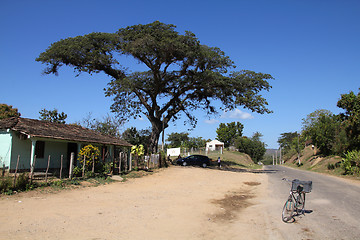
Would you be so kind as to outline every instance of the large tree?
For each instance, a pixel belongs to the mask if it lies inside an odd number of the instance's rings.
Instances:
[[[67,114],[66,114],[63,112],[59,113],[57,109],[52,110],[48,110],[44,108],[40,111],[39,112],[40,116],[39,119],[45,121],[59,123],[65,124],[66,123],[65,120],[67,118]]]
[[[14,108],[10,105],[4,104],[0,104],[0,119],[3,119],[13,117],[20,117],[21,114],[19,113],[17,108]]]
[[[108,114],[101,119],[103,120],[96,119],[92,117],[92,113],[88,113],[88,114],[82,121],[78,122],[75,123],[84,127],[91,129],[100,133],[114,137],[120,137],[120,134],[121,135],[119,131],[122,124],[121,122],[120,122],[114,117],[109,114]]]
[[[122,133],[121,137],[128,142],[133,145],[143,145],[145,149],[145,150],[146,155],[149,151],[150,145],[150,137],[151,133],[149,129],[137,130],[136,127],[131,127],[127,129]]]
[[[311,139],[313,144],[318,147],[323,154],[328,155],[334,152],[333,148],[335,144],[340,127],[340,122],[338,117],[333,114],[327,110],[321,109],[313,112],[308,115],[306,119],[303,119],[303,130],[302,134],[305,139]]]
[[[169,142],[169,147],[175,148],[179,147],[183,147],[186,146],[190,138],[189,137],[189,133],[182,132],[182,133],[173,132],[173,133],[168,134],[168,138],[165,140]]]
[[[266,100],[260,93],[263,89],[268,91],[271,87],[267,80],[272,79],[272,75],[245,70],[234,72],[228,72],[236,66],[225,53],[218,48],[202,45],[193,33],[186,31],[184,35],[177,32],[174,25],[166,24],[157,21],[146,25],[135,25],[120,29],[115,33],[91,33],[87,35],[64,39],[54,43],[35,60],[48,65],[44,72],[56,74],[62,65],[72,66],[78,73],[86,72],[90,74],[102,72],[110,76],[111,80],[106,91],[106,96],[113,97],[114,102],[111,108],[119,118],[127,120],[131,117],[146,116],[152,125],[151,144],[151,149],[156,152],[160,133],[168,127],[170,122],[184,116],[193,127],[198,122],[193,110],[202,109],[208,114],[214,114],[219,110],[214,104],[215,100],[222,103],[222,109],[230,110],[242,106],[258,113],[269,113]],[[121,64],[119,56],[131,57],[148,70],[144,71],[128,71],[125,64]],[[126,59],[122,59],[122,63],[126,63]]]
[[[349,150],[360,150],[360,88],[358,94],[356,94],[352,91],[347,94],[342,94],[340,99],[337,103],[338,107],[346,111],[340,114],[341,119],[343,120],[343,124],[345,128],[349,141]]]
[[[224,142],[224,147],[226,147],[226,148],[233,144],[235,139],[242,136],[242,132],[244,127],[242,123],[238,122],[231,122],[231,123],[224,124],[226,123],[220,123],[219,126],[216,131],[217,135],[217,139],[222,142]]]
[[[235,147],[239,150],[237,151],[242,152],[248,154],[252,159],[255,163],[256,163],[263,159],[264,156],[266,151],[265,145],[266,144],[256,139],[259,137],[255,136],[254,138],[241,137],[241,136],[236,139],[235,140]]]
[[[294,148],[293,144],[295,140],[297,141],[298,136],[299,136],[298,132],[288,132],[286,133],[280,133],[281,137],[278,138],[278,141],[277,141],[282,149],[283,153],[286,154],[291,149],[296,149],[296,145]]]

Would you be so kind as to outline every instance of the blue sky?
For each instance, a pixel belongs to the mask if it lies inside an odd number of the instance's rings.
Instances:
[[[96,32],[114,32],[123,27],[139,24],[146,24],[157,20],[169,24],[175,24],[180,34],[187,30],[196,34],[202,44],[220,48],[236,63],[237,70],[246,69],[270,74],[276,79],[270,82],[273,87],[270,92],[263,92],[269,103],[269,107],[275,113],[264,115],[255,114],[248,110],[239,108],[234,112],[208,117],[202,112],[195,112],[198,119],[198,126],[190,132],[190,136],[215,139],[219,122],[240,121],[244,126],[244,135],[249,136],[258,131],[263,134],[263,141],[271,148],[278,148],[277,140],[281,133],[301,130],[301,122],[308,114],[318,109],[326,109],[336,113],[342,112],[335,106],[341,95],[352,91],[357,93],[360,86],[359,70],[360,66],[360,0],[298,0],[270,1],[266,0],[182,1],[165,1],[161,0],[143,1],[112,1],[108,0],[96,1],[57,0],[49,1],[24,1],[0,0],[0,80],[1,84],[0,101],[18,108],[23,117],[38,119],[41,108],[51,110],[55,108],[68,114],[67,123],[80,121],[90,112],[97,118],[101,118],[110,112],[111,98],[106,98],[103,91],[110,79],[104,75],[93,75],[83,74],[76,78],[72,69],[65,67],[61,68],[59,76],[41,74],[45,66],[35,61],[36,57],[53,43],[61,39]],[[149,127],[149,122],[144,119],[131,120],[123,126],[122,131],[131,126],[141,129]],[[190,126],[184,125],[182,120],[166,129],[166,134],[173,132],[187,132]],[[133,69],[139,68],[130,60],[129,67]]]

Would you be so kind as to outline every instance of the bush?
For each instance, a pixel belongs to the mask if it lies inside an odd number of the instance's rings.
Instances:
[[[10,189],[11,191],[12,185],[12,179],[9,177],[2,177],[0,180],[0,191],[1,193],[5,193],[9,191]]]
[[[244,137],[238,137],[235,141],[235,145],[237,149],[241,152],[245,153],[249,155],[253,161],[255,163],[259,162],[263,157],[266,151],[265,145],[263,142],[256,140],[251,139]]]
[[[335,169],[335,165],[331,163],[330,163],[327,165],[327,169],[330,170],[331,170]]]
[[[346,174],[359,174],[360,172],[360,151],[359,151],[353,150],[355,151],[350,151],[346,153],[344,158],[342,159],[342,163],[341,165],[345,172],[343,173]]]
[[[91,172],[92,171],[88,171],[86,172],[85,173],[85,177],[88,178],[94,178],[95,177],[95,173]]]
[[[21,191],[27,190],[29,187],[30,182],[29,179],[28,173],[22,173],[17,177],[16,182],[14,188],[14,190]]]
[[[73,170],[73,175],[76,177],[81,177],[82,175],[82,167],[80,167],[76,166]]]
[[[100,152],[99,148],[96,147],[92,145],[85,145],[80,151],[78,155],[78,159],[80,163],[81,166],[83,166],[84,156],[85,158],[85,168],[86,170],[90,170],[92,168],[93,162],[93,158],[96,166],[99,161]]]

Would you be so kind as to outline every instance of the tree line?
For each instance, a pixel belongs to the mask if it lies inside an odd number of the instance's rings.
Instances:
[[[360,165],[360,88],[357,94],[352,91],[346,94],[342,94],[336,105],[344,111],[339,114],[333,114],[330,110],[320,109],[308,114],[306,118],[302,119],[302,130],[299,132],[292,132],[282,133],[278,140],[278,142],[284,153],[299,153],[307,145],[312,144],[317,147],[322,155],[326,156],[335,155],[344,156],[343,165],[346,173],[359,173]],[[345,170],[345,165],[347,166]]]
[[[266,147],[265,143],[261,141],[261,137],[263,136],[260,132],[256,132],[250,137],[243,136],[243,129],[244,127],[242,123],[238,122],[233,122],[229,123],[220,123],[216,131],[217,135],[217,139],[222,142],[224,142],[224,148],[228,148],[231,146],[235,147],[235,149],[241,152],[248,154],[252,159],[256,163],[263,159],[264,155],[266,151]]]

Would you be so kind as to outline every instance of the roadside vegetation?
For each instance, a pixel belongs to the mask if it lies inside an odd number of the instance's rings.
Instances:
[[[282,133],[278,141],[282,149],[283,157],[287,165],[293,165],[310,170],[338,175],[350,175],[360,180],[360,90],[357,95],[352,91],[347,94],[342,94],[337,106],[345,111],[337,115],[327,110],[321,109],[317,110],[309,114],[303,121],[302,132],[294,132]]]

